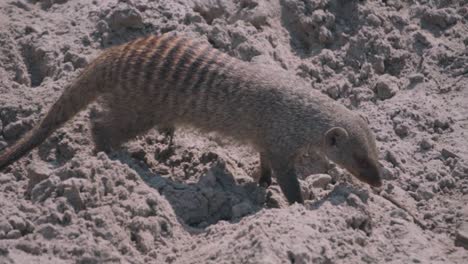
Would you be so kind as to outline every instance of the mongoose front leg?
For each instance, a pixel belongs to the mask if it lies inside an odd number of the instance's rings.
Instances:
[[[169,147],[172,147],[173,143],[173,140],[175,131],[175,127],[171,125],[164,125],[166,126],[161,126],[158,130],[159,133],[164,135],[167,138],[169,138],[168,145],[169,143]]]
[[[299,203],[303,203],[303,200],[301,192],[300,186],[294,166],[294,162],[290,161],[284,161],[286,160],[280,161],[272,160],[271,164],[278,183],[282,191],[285,195],[289,203],[292,204],[296,202]]]
[[[259,185],[265,187],[265,188],[270,186],[272,182],[272,173],[270,165],[270,162],[269,162],[267,157],[266,154],[261,152],[260,155],[260,171],[261,175],[259,179]]]
[[[105,152],[109,152],[117,145],[113,142],[112,137],[112,130],[111,126],[107,123],[105,119],[101,118],[92,121],[92,135],[95,146],[94,152],[96,153],[101,151]]]
[[[94,141],[96,145],[96,152],[101,151],[109,152],[113,149],[120,147],[120,145],[135,137],[140,134],[147,132],[150,128],[154,126],[153,122],[141,118],[137,118],[137,116],[144,116],[143,114],[137,115],[135,113],[131,114],[128,110],[111,108],[103,114],[103,115],[92,122],[92,132]]]

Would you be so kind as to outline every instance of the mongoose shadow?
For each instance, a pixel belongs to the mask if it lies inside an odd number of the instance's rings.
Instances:
[[[207,172],[202,175],[196,183],[185,183],[176,181],[153,172],[146,163],[131,157],[129,153],[123,150],[109,154],[109,158],[117,160],[133,169],[147,185],[160,193],[171,205],[180,223],[190,231],[194,228],[198,230],[203,229],[222,220],[232,222],[236,222],[244,217],[255,213],[262,209],[266,193],[265,188],[260,187],[254,182],[237,183],[230,170],[226,168],[226,164],[222,159],[212,162]]]

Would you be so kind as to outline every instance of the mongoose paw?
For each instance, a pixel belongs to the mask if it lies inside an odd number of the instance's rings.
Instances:
[[[95,156],[96,155],[100,152],[109,153],[112,151],[112,148],[108,147],[101,147],[98,146],[94,147],[94,148],[92,152]]]
[[[258,182],[261,187],[267,188],[272,184],[272,180],[271,175],[262,175]]]

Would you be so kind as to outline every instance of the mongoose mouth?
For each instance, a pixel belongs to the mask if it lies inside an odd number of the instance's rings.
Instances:
[[[368,184],[373,187],[380,188],[378,187],[382,187],[383,184],[382,179],[381,179],[379,174],[378,173],[376,174],[356,173],[352,173],[353,175],[361,181]]]
[[[378,188],[382,187],[383,183],[381,179],[379,178],[381,177],[377,177],[377,178],[370,181],[366,181],[366,184],[367,182],[370,186]]]
[[[378,174],[370,175],[366,175],[368,176],[361,174],[354,174],[359,180],[368,184],[372,187],[378,188],[382,187],[383,183],[383,182],[379,175]]]
[[[380,170],[378,166],[370,163],[371,162],[366,162],[364,166],[356,171],[355,169],[348,170],[361,181],[366,183],[373,187],[380,188],[383,184],[383,182],[381,176]]]

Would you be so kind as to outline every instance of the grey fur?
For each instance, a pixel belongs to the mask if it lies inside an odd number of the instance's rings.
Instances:
[[[360,117],[316,90],[302,80],[281,69],[247,63],[228,56],[205,45],[184,38],[165,35],[161,37],[150,37],[137,40],[127,44],[109,49],[87,67],[77,80],[68,88],[42,121],[24,138],[5,151],[0,157],[0,170],[15,161],[39,144],[54,131],[92,101],[101,96],[105,103],[106,115],[93,121],[93,134],[97,147],[104,150],[115,147],[155,126],[166,128],[189,125],[204,131],[215,131],[253,145],[261,154],[261,164],[262,172],[261,183],[268,186],[271,182],[271,173],[275,175],[282,190],[290,203],[303,201],[294,167],[295,159],[306,151],[317,151],[348,170],[360,179],[374,186],[381,186],[375,141],[365,121]]]

